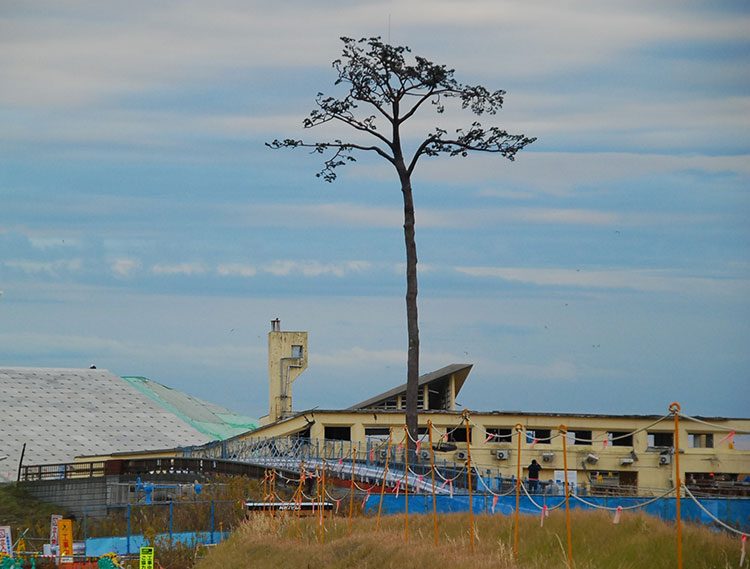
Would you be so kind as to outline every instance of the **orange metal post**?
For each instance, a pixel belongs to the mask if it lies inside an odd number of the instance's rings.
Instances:
[[[357,451],[356,449],[353,449],[352,462],[351,482],[350,493],[349,521],[348,528],[348,535],[351,535],[352,520],[353,510],[354,496],[355,474]]]
[[[409,465],[408,458],[410,445],[408,427],[404,424],[405,442],[404,450],[405,462],[404,487],[405,505],[405,538],[407,542],[409,539],[409,523],[408,500],[408,481]]]
[[[677,402],[673,402],[668,409],[674,414],[674,445],[675,467],[675,483],[676,505],[677,541],[678,569],[682,569],[683,565],[682,554],[681,515],[681,479],[679,458],[679,412],[681,408]]]
[[[435,478],[434,455],[432,433],[432,424],[431,420],[428,420],[428,432],[430,448],[430,458],[431,470],[432,490],[433,512],[434,530],[435,546],[438,547],[438,540],[437,517],[436,508],[435,485]]]
[[[518,453],[517,468],[516,491],[516,505],[515,518],[514,541],[514,554],[517,558],[518,552],[518,543],[519,521],[520,494],[521,474],[521,449],[523,426],[519,423],[514,426],[518,436]]]
[[[567,530],[568,550],[568,555],[569,569],[573,569],[572,542],[570,515],[569,496],[568,473],[566,437],[567,429],[565,425],[561,424],[558,429],[563,436],[562,440],[563,444],[564,470],[565,493],[566,513]]]
[[[387,450],[386,459],[381,487],[381,491],[376,526],[376,532],[380,531],[379,530],[379,526],[382,508],[383,498],[384,494],[389,463],[390,454],[390,450],[392,441],[393,427],[390,427],[389,432],[389,437],[387,446]]]
[[[469,411],[465,409],[463,412],[465,423],[467,447],[467,477],[470,507],[470,528],[471,548],[472,554],[474,551],[474,527],[473,508],[472,485],[472,474],[470,440]]]

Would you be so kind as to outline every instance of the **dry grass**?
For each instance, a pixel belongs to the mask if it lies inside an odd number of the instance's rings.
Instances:
[[[228,542],[214,549],[209,556],[198,563],[195,569],[279,569],[292,568],[337,569],[341,568],[378,569],[440,568],[463,569],[562,569],[567,567],[567,536],[564,512],[557,511],[545,520],[544,528],[540,526],[538,517],[522,516],[519,531],[519,557],[515,559],[513,553],[514,517],[475,515],[475,553],[470,552],[469,514],[442,514],[438,521],[439,547],[435,548],[433,519],[430,515],[409,516],[409,541],[405,541],[404,516],[390,516],[382,518],[379,532],[375,533],[376,519],[368,517],[355,518],[352,523],[352,535],[348,536],[348,519],[326,520],[325,544],[318,542],[318,524],[316,519],[302,519],[298,540],[295,520],[273,520],[260,514],[243,525]],[[624,515],[620,525],[614,525],[609,514],[575,511],[572,515],[574,561],[577,569],[670,569],[677,566],[675,525],[643,515]],[[683,555],[685,567],[700,569],[738,567],[740,551],[739,540],[703,527],[683,525]]]

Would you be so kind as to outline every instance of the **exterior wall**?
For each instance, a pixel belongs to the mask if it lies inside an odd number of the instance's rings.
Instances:
[[[261,424],[272,423],[292,413],[292,384],[307,367],[308,363],[308,336],[307,332],[294,332],[270,331],[268,337],[269,406],[269,415],[260,419]],[[302,346],[302,352],[301,357],[293,357],[293,346]]]
[[[563,440],[557,435],[560,424],[564,424],[569,432],[590,431],[594,443],[573,444],[572,440],[566,440],[569,471],[577,471],[579,483],[594,479],[600,474],[606,479],[610,473],[634,473],[640,488],[669,488],[674,484],[675,456],[666,451],[671,463],[660,465],[660,457],[665,448],[648,447],[650,433],[674,433],[674,419],[669,417],[647,429],[659,417],[649,416],[604,416],[471,413],[471,463],[481,469],[499,470],[503,477],[515,476],[518,468],[518,436],[513,427],[522,424],[524,431],[550,429],[552,441],[532,443],[521,436],[521,476],[526,477],[526,468],[534,458],[543,468],[540,474],[541,481],[552,480],[555,470],[563,470]],[[738,474],[740,480],[750,474],[750,451],[734,449],[728,441],[719,443],[729,432],[725,430],[681,419],[679,423],[680,470],[684,481],[687,473],[725,473]],[[326,426],[350,428],[352,442],[365,446],[365,429],[369,427],[393,427],[395,445],[403,439],[404,416],[402,412],[368,410],[355,412],[339,411],[311,411],[297,417],[250,432],[247,437],[286,436],[300,432],[310,424],[310,439],[323,439]],[[434,412],[419,414],[419,425],[426,428],[428,418],[435,429],[433,442],[437,442],[439,435],[458,427],[465,430],[463,416],[459,413]],[[689,448],[689,436],[693,433],[713,433],[714,448]],[[739,431],[750,431],[750,419],[709,419],[712,423]],[[631,432],[646,429],[633,434],[632,446],[617,446],[605,441],[609,432]],[[487,442],[486,429],[513,429],[512,442]],[[457,461],[456,453],[467,448],[466,442],[454,442],[458,450],[450,452],[435,452],[436,458]],[[509,460],[498,460],[495,453],[500,449],[510,450]],[[552,460],[544,461],[544,453],[554,453]],[[588,455],[599,457],[595,463],[587,462]],[[621,464],[625,459],[633,459],[633,464]],[[627,478],[633,479],[634,474],[623,474]]]

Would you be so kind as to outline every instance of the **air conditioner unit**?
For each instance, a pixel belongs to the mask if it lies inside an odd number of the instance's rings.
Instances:
[[[667,465],[671,464],[671,456],[667,454],[663,454],[659,456],[659,460],[658,463],[660,466]]]
[[[420,450],[419,455],[422,460],[429,460],[431,454],[429,450]]]
[[[381,449],[378,451],[378,455],[380,459],[384,459],[387,457],[388,453],[387,449]]]
[[[632,458],[622,458],[620,464],[624,466],[628,466],[633,464],[634,463],[634,459]]]
[[[467,460],[468,458],[468,452],[466,451],[461,450],[457,452],[455,456],[457,460]]]
[[[542,454],[542,461],[548,463],[553,461],[555,456],[554,452],[546,452]]]
[[[510,459],[511,451],[510,449],[501,449],[499,450],[495,450],[494,453],[496,459],[499,460],[508,460]]]
[[[594,464],[598,462],[599,458],[597,455],[593,454],[588,454],[588,455],[585,460],[590,464]]]

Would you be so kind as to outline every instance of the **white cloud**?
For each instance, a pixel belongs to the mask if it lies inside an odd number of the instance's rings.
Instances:
[[[153,265],[151,269],[154,274],[161,275],[176,275],[180,274],[185,275],[194,275],[203,274],[207,272],[206,268],[203,264],[195,262],[190,263],[169,264],[164,265],[160,264]]]
[[[62,272],[71,272],[80,271],[83,267],[83,260],[79,258],[54,261],[50,262],[23,260],[11,260],[3,262],[6,267],[20,270],[28,274],[47,273],[51,275],[56,275]]]
[[[368,270],[372,267],[371,263],[364,261],[350,261],[339,263],[332,263],[326,264],[315,261],[306,261],[280,260],[263,267],[264,271],[277,276],[290,276],[301,275],[307,277],[315,277],[329,275],[340,277],[353,273],[360,273]]]
[[[689,276],[677,271],[669,270],[616,270],[580,270],[537,268],[485,267],[456,267],[457,271],[475,277],[487,277],[546,286],[561,286],[632,289],[641,291],[708,294],[736,295],[741,296],[750,293],[750,280],[729,278],[723,276],[699,277]]]
[[[228,264],[222,264],[217,267],[217,271],[220,276],[234,276],[251,277],[256,275],[257,271],[255,267],[249,265],[245,265],[237,263],[230,263]]]
[[[124,277],[129,277],[141,267],[141,261],[134,259],[123,258],[121,259],[116,259],[111,262],[111,269],[117,276]]]

